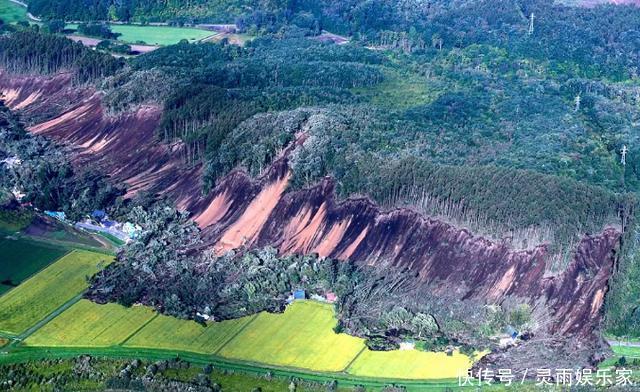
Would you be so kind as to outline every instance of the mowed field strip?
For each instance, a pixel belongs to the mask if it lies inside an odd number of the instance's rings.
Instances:
[[[142,348],[155,348],[184,351],[206,354],[213,354],[245,327],[255,316],[246,317],[239,319],[209,324],[205,327],[193,321],[187,321],[164,315],[160,315],[152,321],[127,341],[123,346]]]
[[[88,300],[82,299],[67,310],[38,330],[23,342],[28,346],[53,346],[76,347],[107,347],[119,344],[150,320],[157,314],[150,308],[139,306],[130,308],[126,308],[120,305],[111,303],[103,305],[96,304]]]
[[[88,287],[87,278],[93,275],[105,265],[112,261],[112,257],[102,254],[78,250],[74,250],[4,295],[0,297],[0,331],[11,334],[18,335],[72,299]]]
[[[274,314],[263,312],[240,333],[221,349],[219,355],[229,358],[252,361],[281,366],[304,368],[319,371],[331,371],[336,372],[344,370],[348,365],[365,347],[363,340],[346,334],[336,334],[333,330],[337,322],[331,305],[308,301],[297,301],[290,305],[283,314]]]

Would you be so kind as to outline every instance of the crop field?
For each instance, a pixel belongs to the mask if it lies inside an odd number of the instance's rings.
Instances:
[[[61,247],[42,243],[38,243],[18,238],[5,237],[0,234],[0,271],[0,295],[8,291],[65,254],[67,250]],[[26,253],[25,249],[30,249]]]
[[[113,24],[111,27],[113,32],[122,34],[118,38],[118,40],[129,43],[138,43],[143,42],[149,45],[157,45],[161,46],[175,44],[183,39],[187,39],[191,42],[199,40],[214,34],[213,32],[205,30],[193,28],[185,28],[166,26],[151,26],[129,25],[121,25]]]
[[[212,354],[219,350],[222,346],[246,326],[252,320],[253,316],[210,324],[205,327],[193,321],[181,320],[170,316],[159,315],[126,342],[125,346],[129,347],[150,348],[158,348],[185,351],[206,354]]]
[[[127,308],[117,304],[100,305],[84,299],[78,302],[31,335],[24,343],[28,346],[94,347],[106,347],[120,344],[132,334],[155,316],[154,312],[151,308],[138,306],[137,307]]]
[[[284,314],[261,313],[240,333],[219,352],[221,356],[231,358],[259,362],[276,365],[304,368],[320,371],[340,371],[346,368],[351,361],[365,346],[363,340],[344,334],[336,334],[333,329],[337,322],[331,305],[305,301],[296,302],[288,307]]]
[[[348,370],[348,373],[359,376],[405,379],[457,378],[461,374],[465,374],[473,363],[470,358],[456,351],[450,356],[443,352],[425,352],[416,350],[376,351],[371,351],[367,349],[361,353]]]
[[[23,7],[8,0],[0,0],[0,18],[6,23],[15,23],[20,21],[27,20],[27,10]]]
[[[75,250],[49,266],[0,298],[0,331],[12,334],[19,334],[51,313],[76,296],[87,287],[87,277],[95,274],[104,262],[110,262],[112,257],[97,253],[85,251]]]
[[[365,348],[363,339],[343,334],[337,334],[332,330],[336,323],[332,306],[310,301],[299,301],[289,306],[283,314],[262,313],[240,319],[213,323],[205,327],[194,322],[155,314],[151,308],[139,306],[128,308],[115,304],[99,305],[86,300],[80,300],[36,331],[23,342],[24,347],[97,348],[112,348],[116,346],[133,349],[158,349],[209,355],[218,355],[226,358],[272,365],[298,368],[321,372],[346,372],[356,377],[416,380],[455,378],[472,364],[469,358],[457,352],[450,356],[443,353],[430,353],[413,350],[385,352],[372,352]]]

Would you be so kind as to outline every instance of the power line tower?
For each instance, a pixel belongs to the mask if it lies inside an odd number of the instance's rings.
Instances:
[[[529,27],[528,34],[531,35],[534,33],[534,26],[535,14],[532,12],[530,16],[529,25]]]
[[[574,111],[577,112],[580,110],[581,100],[581,96],[579,93],[575,98],[574,102],[575,104]]]
[[[626,145],[623,145],[622,149],[621,150],[621,162],[623,166],[626,166],[626,157],[629,150],[628,149]]]

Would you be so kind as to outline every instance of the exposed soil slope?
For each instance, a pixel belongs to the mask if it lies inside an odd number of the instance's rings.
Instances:
[[[602,317],[607,283],[613,272],[620,234],[615,228],[608,228],[601,233],[583,238],[564,273],[553,277],[544,275],[552,258],[544,245],[529,251],[515,251],[504,245],[478,237],[467,231],[405,209],[383,211],[367,199],[351,199],[341,202],[335,200],[332,180],[328,178],[310,189],[287,192],[290,170],[284,155],[259,179],[255,181],[239,170],[227,175],[207,197],[201,197],[199,183],[200,167],[187,167],[181,160],[181,145],[168,146],[154,141],[154,132],[161,114],[159,107],[143,107],[132,113],[109,117],[102,107],[99,94],[89,89],[70,89],[66,75],[51,77],[12,77],[0,74],[0,86],[9,106],[24,113],[26,119],[34,121],[29,130],[68,144],[75,150],[77,164],[96,163],[116,180],[128,184],[130,194],[143,190],[168,194],[180,207],[191,210],[207,241],[220,252],[242,246],[275,246],[283,253],[316,253],[325,256],[371,264],[384,263],[414,270],[420,284],[429,288],[430,293],[456,301],[490,304],[513,300],[531,305],[538,323],[532,339],[508,351],[510,355],[492,354],[485,361],[503,366],[548,367],[552,364],[574,367],[597,360],[607,347],[597,333]],[[41,119],[41,113],[50,113],[49,118]],[[529,359],[533,351],[539,354]]]
[[[101,103],[100,94],[89,88],[71,87],[69,75],[61,74],[53,77],[29,76],[11,76],[0,73],[0,91],[9,107],[20,112],[32,132],[50,137],[71,147],[75,151],[74,162],[80,166],[86,163],[94,163],[116,181],[127,184],[129,196],[141,191],[169,194],[183,208],[191,207],[194,200],[198,199],[200,186],[199,178],[201,168],[197,166],[190,167],[184,164],[182,158],[182,144],[168,145],[155,142],[154,132],[160,119],[161,109],[151,106],[141,107],[136,112],[113,116],[107,115]]]

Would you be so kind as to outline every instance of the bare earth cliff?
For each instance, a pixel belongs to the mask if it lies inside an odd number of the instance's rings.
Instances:
[[[96,163],[116,181],[127,184],[130,195],[142,191],[167,194],[180,207],[191,211],[205,238],[218,252],[242,246],[274,246],[284,253],[317,253],[324,256],[370,264],[382,263],[413,271],[424,295],[446,299],[445,303],[468,303],[480,306],[516,300],[530,305],[539,323],[531,338],[503,352],[497,351],[487,356],[478,366],[510,367],[514,369],[554,367],[575,367],[576,363],[587,366],[599,360],[608,348],[599,334],[608,282],[613,272],[621,233],[613,227],[582,239],[565,272],[555,276],[546,276],[551,256],[544,245],[528,251],[517,251],[407,209],[384,211],[367,199],[335,200],[332,180],[328,178],[313,187],[297,191],[288,191],[288,181],[291,175],[285,153],[258,179],[252,179],[240,170],[229,173],[207,197],[201,195],[199,166],[186,166],[181,158],[181,145],[162,145],[154,140],[154,131],[160,119],[161,108],[143,107],[132,113],[110,117],[105,112],[99,94],[89,89],[70,88],[68,76],[38,77],[18,77],[0,73],[0,89],[8,106],[22,113],[32,132],[48,136],[71,147],[78,165],[88,162]]]

